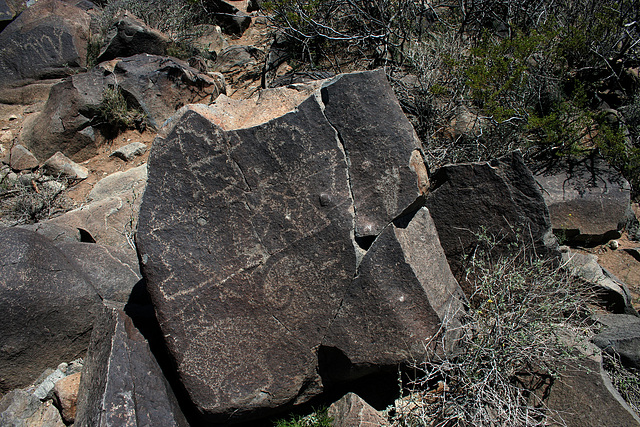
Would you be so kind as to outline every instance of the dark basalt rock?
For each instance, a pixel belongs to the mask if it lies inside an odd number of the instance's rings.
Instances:
[[[73,261],[69,260],[64,252],[43,236],[27,230],[16,228],[0,229],[0,310],[2,317],[0,324],[0,392],[4,393],[12,389],[28,385],[49,366],[57,366],[62,360],[73,360],[86,350],[94,316],[102,303],[100,297],[86,276]]]
[[[89,34],[90,16],[86,11],[70,2],[55,0],[41,0],[23,12],[0,33],[0,87],[22,85],[36,80],[57,78],[71,75],[86,65],[86,51]]]
[[[226,109],[196,105],[183,108],[154,142],[149,159],[149,178],[140,213],[137,244],[142,269],[168,348],[187,393],[206,423],[248,420],[303,403],[322,392],[327,383],[343,381],[429,353],[424,343],[445,319],[453,321],[460,306],[459,289],[446,264],[427,210],[418,212],[415,217],[391,222],[419,201],[426,186],[426,169],[412,130],[394,98],[382,70],[336,77],[284,115],[259,123],[242,116],[269,108],[265,99],[273,101],[276,112],[284,105],[274,92],[256,98],[254,107],[242,109],[229,102]],[[346,374],[320,376],[327,366],[319,367],[320,349],[336,348],[353,368]],[[367,232],[373,243],[364,256],[355,230],[373,224]],[[388,338],[397,334],[390,343],[367,330],[368,325]],[[356,108],[347,93],[368,104]]]
[[[98,57],[96,62],[104,62],[119,57],[128,57],[144,53],[163,56],[166,52],[169,40],[165,35],[149,27],[137,18],[130,16],[124,16],[113,24],[107,35],[107,40]]]
[[[178,405],[175,397],[145,339],[135,327],[131,319],[120,309],[115,306],[105,306],[97,319],[91,339],[80,384],[75,425],[82,426],[119,426],[126,425],[132,420],[136,420],[136,425],[157,426],[188,426],[187,422]]]
[[[630,203],[631,187],[621,174],[615,170],[602,159],[596,158],[587,158],[582,160],[559,161],[553,164],[540,165],[534,177],[542,189],[542,194],[549,210],[552,228],[566,243],[594,246],[621,237],[621,231],[627,224],[631,216]]]
[[[436,171],[432,178],[432,190],[426,198],[426,203],[436,226],[440,240],[454,275],[460,280],[464,274],[463,260],[479,242],[479,233],[501,242],[498,249],[508,250],[510,245],[515,244],[519,246],[523,242],[539,255],[547,255],[558,256],[557,243],[552,233],[548,210],[538,186],[519,153],[513,153],[502,158],[487,162],[447,165]]]
[[[153,127],[158,127],[178,109],[187,103],[198,102],[210,102],[225,90],[224,81],[199,72],[177,59],[152,55],[140,54],[111,63],[104,63],[85,73],[78,74],[54,86],[42,112],[26,120],[20,137],[24,144],[41,158],[48,158],[58,150],[75,161],[83,161],[97,154],[103,139],[100,134],[104,120],[100,115],[100,106],[107,87],[118,87],[127,102],[129,108],[141,111],[145,117],[145,123]]]

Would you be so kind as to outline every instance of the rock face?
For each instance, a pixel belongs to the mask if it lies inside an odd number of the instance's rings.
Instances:
[[[604,316],[604,319],[600,321],[605,324],[606,328],[592,339],[592,342],[604,351],[613,355],[619,356],[621,361],[626,365],[636,369],[640,368],[640,318],[630,315],[616,314]]]
[[[557,244],[553,236],[547,208],[541,193],[531,173],[526,167],[519,153],[514,153],[499,159],[488,162],[448,165],[438,170],[432,178],[432,190],[426,199],[426,204],[435,223],[441,243],[455,276],[460,280],[464,272],[463,259],[478,242],[478,233],[483,233],[496,238],[504,246],[525,241],[541,255],[549,251],[556,252]]]
[[[40,0],[22,13],[0,33],[0,87],[5,88],[20,86],[35,80],[53,79],[70,75],[86,65],[86,53],[90,20],[90,15],[83,9],[74,5],[79,2],[65,2],[57,0]]]
[[[259,123],[233,115],[221,117],[214,107],[186,106],[156,140],[149,159],[149,180],[141,208],[137,244],[142,267],[168,348],[176,362],[180,378],[191,399],[207,422],[247,419],[305,401],[322,391],[324,379],[319,374],[319,348],[340,352],[349,358],[348,377],[327,378],[327,382],[344,380],[427,353],[423,341],[445,320],[444,307],[449,303],[454,313],[461,308],[457,284],[444,262],[418,267],[419,260],[444,260],[426,209],[393,225],[392,221],[420,200],[426,185],[426,168],[413,133],[381,71],[338,76],[285,114]],[[385,321],[377,330],[389,329],[385,337],[395,331],[404,339],[399,349],[381,340],[361,346],[357,340],[373,338],[365,325],[355,325],[352,335],[342,335],[349,322],[358,323],[368,316]],[[378,279],[377,262],[389,267],[401,262],[402,281],[383,283],[393,272],[387,271]],[[347,93],[380,106],[366,105],[353,109]],[[367,253],[359,247],[356,229],[369,239]],[[370,162],[379,162],[377,170],[365,162],[364,149],[373,150]],[[399,197],[389,199],[383,188],[398,189]],[[371,303],[364,313],[356,298],[362,297]],[[356,126],[368,140],[360,141],[350,127]],[[362,171],[352,173],[353,167],[369,171],[365,182]],[[245,122],[253,127],[223,126]],[[430,233],[422,244],[420,232]],[[372,195],[360,191],[369,185]],[[366,280],[376,288],[366,290]],[[369,90],[375,97],[361,94]]]
[[[160,426],[184,426],[188,425],[167,382],[164,378],[161,370],[149,348],[148,343],[135,327],[131,319],[119,308],[111,306],[104,308],[97,320],[85,362],[85,367],[80,383],[75,421],[76,426],[117,426],[128,425],[133,420],[137,421],[135,425]]]
[[[32,153],[20,144],[15,144],[10,150],[5,157],[6,158],[2,161],[6,164],[10,165],[11,169],[19,171],[33,169],[39,166],[39,162]]]
[[[141,111],[146,117],[145,122],[152,127],[159,126],[179,108],[187,103],[198,102],[211,102],[225,90],[223,79],[203,74],[176,59],[145,54],[142,54],[101,64],[88,72],[75,75],[54,86],[42,112],[28,119],[20,136],[23,143],[41,158],[47,158],[59,150],[74,161],[83,161],[97,154],[98,147],[102,140],[99,134],[100,127],[104,120],[100,115],[100,107],[107,87],[118,88],[126,100],[129,108]]]
[[[552,226],[557,235],[561,235],[561,240],[582,244],[596,245],[620,237],[620,230],[628,223],[630,208],[630,186],[620,173],[611,168],[603,159],[590,158],[577,162],[563,162],[553,165],[546,165],[536,172],[535,177],[542,189],[542,193],[549,210]]]
[[[74,263],[68,260],[64,253],[43,236],[24,229],[0,229],[0,311],[4,320],[0,323],[0,392],[5,392],[14,388],[27,385],[47,367],[57,366],[60,360],[72,360],[85,350],[88,343],[92,320],[101,302],[99,295]]]
[[[166,55],[166,51],[169,40],[165,35],[156,30],[152,29],[135,17],[125,15],[115,22],[107,35],[107,40],[96,62],[102,62],[121,57],[128,57],[144,53],[155,55]]]
[[[117,172],[104,178],[95,185],[89,195],[91,202],[84,206],[47,221],[43,224],[83,230],[89,234],[92,240],[99,244],[113,247],[128,253],[129,258],[137,261],[132,238],[137,226],[138,214],[147,178],[147,165],[142,165],[124,172]]]
[[[545,401],[546,406],[554,414],[548,422],[552,425],[564,425],[570,427],[597,427],[636,426],[640,425],[640,419],[623,399],[614,387],[602,366],[602,358],[596,348],[592,356],[583,359],[575,363],[567,365],[560,370],[561,376],[554,382],[549,394]]]
[[[5,426],[38,427],[64,427],[65,425],[58,410],[49,402],[44,405],[32,394],[25,390],[17,389],[6,394],[0,401],[0,425]]]

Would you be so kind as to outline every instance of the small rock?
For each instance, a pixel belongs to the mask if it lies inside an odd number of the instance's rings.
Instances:
[[[49,402],[42,403],[35,397],[26,391],[20,389],[16,389],[6,394],[0,401],[0,425],[4,426],[37,427],[63,427],[65,426],[58,410]]]
[[[18,116],[14,115],[11,115],[7,118],[11,121],[19,119],[18,118]]]
[[[616,240],[611,240],[609,243],[609,247],[613,250],[614,250],[618,249],[619,245],[619,242]]]
[[[6,131],[1,134],[3,135],[0,135],[0,143],[8,143],[12,141],[13,141],[14,136],[12,132],[10,130],[6,130]]]
[[[57,152],[43,164],[43,168],[48,174],[56,176],[65,176],[69,178],[82,180],[87,178],[89,173],[88,169],[74,162],[70,159],[60,152]]]
[[[81,376],[81,372],[76,373],[63,378],[57,381],[54,387],[54,395],[63,419],[67,423],[73,423],[75,420],[77,405],[77,398]]]
[[[12,169],[18,171],[33,169],[38,167],[39,163],[36,157],[27,149],[23,146],[19,144],[12,147],[8,155],[4,158],[3,162],[11,166]]]
[[[112,157],[117,157],[125,161],[129,161],[137,156],[142,155],[146,151],[147,147],[144,143],[138,142],[134,142],[119,148],[110,155]]]
[[[390,425],[382,415],[356,394],[352,393],[348,393],[330,406],[328,410],[328,415],[333,419],[332,423],[332,427],[375,426],[385,427]]]
[[[54,388],[56,382],[66,376],[67,364],[65,363],[61,363],[56,370],[47,377],[36,389],[33,393],[34,396],[41,400],[44,400],[52,396],[52,392]]]
[[[610,310],[616,313],[634,312],[631,303],[631,295],[626,285],[613,277],[598,264],[598,256],[591,254],[574,253],[569,251],[561,253],[563,264],[571,274],[589,283],[595,285],[597,292],[597,297],[605,302]]]

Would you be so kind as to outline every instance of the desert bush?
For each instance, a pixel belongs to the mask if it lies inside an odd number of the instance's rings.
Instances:
[[[640,372],[636,369],[624,365],[621,361],[619,355],[603,352],[603,367],[610,377],[613,384],[624,399],[636,413],[640,414]]]
[[[70,204],[64,195],[64,191],[69,183],[63,178],[59,178],[49,181],[44,181],[35,178],[29,183],[14,182],[10,183],[3,180],[0,186],[0,216],[4,224],[11,226],[18,224],[35,223],[52,217],[67,210]]]
[[[525,251],[517,250],[513,254],[496,256],[492,251],[498,247],[496,240],[482,235],[481,245],[472,253],[468,276],[476,288],[470,299],[470,309],[460,332],[459,350],[454,354],[415,364],[416,379],[406,385],[406,407],[398,410],[394,418],[395,425],[400,426],[471,426],[500,425],[519,426],[544,425],[548,413],[542,398],[554,378],[560,374],[563,365],[580,357],[574,348],[589,339],[593,326],[589,304],[589,289],[572,279],[553,264],[528,255]],[[561,337],[566,335],[575,337],[571,344]]]
[[[94,125],[102,129],[106,135],[112,137],[120,132],[120,131],[136,127],[140,128],[144,126],[144,122],[146,117],[139,106],[134,105],[134,101],[127,100],[121,88],[117,85],[110,85],[104,90],[102,100],[97,110],[97,114],[94,118]]]

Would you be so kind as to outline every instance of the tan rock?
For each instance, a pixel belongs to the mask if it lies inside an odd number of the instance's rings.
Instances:
[[[382,415],[356,394],[352,393],[348,393],[330,406],[328,410],[328,414],[333,420],[333,427],[376,427],[391,426],[388,422]]]
[[[67,423],[73,423],[75,419],[77,406],[77,398],[81,376],[81,372],[76,373],[65,377],[56,382],[54,389],[54,395],[57,403],[58,403],[63,420]]]

